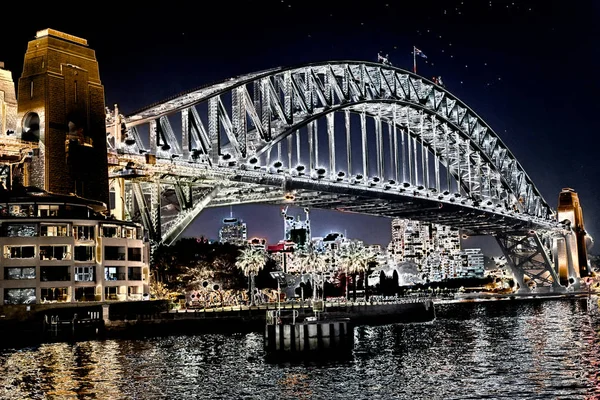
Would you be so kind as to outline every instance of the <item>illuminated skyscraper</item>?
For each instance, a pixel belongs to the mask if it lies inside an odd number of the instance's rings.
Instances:
[[[231,216],[222,220],[223,224],[219,232],[219,241],[222,243],[227,243],[234,244],[240,246],[244,246],[248,244],[247,232],[247,228],[246,223],[242,222],[241,220],[230,215]]]
[[[460,249],[460,239],[458,230],[447,226],[396,218],[391,222],[392,239],[387,249],[396,263],[411,261],[418,265],[421,273],[433,281],[456,276],[458,268],[461,264],[459,255]]]
[[[309,212],[308,208],[304,208],[306,219],[302,221],[299,215],[295,218],[287,213],[288,209],[286,206],[281,212],[284,222],[284,240],[294,242],[297,248],[302,248],[311,242],[311,234]]]

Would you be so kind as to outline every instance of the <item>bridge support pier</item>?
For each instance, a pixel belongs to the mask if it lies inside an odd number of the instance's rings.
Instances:
[[[552,291],[564,291],[565,287],[561,285],[558,276],[550,259],[548,251],[543,245],[538,234],[534,231],[529,231],[525,232],[506,232],[496,235],[495,237],[521,290],[533,289],[542,287],[547,288]]]

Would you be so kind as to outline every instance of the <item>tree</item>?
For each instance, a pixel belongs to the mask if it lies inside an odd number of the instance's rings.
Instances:
[[[351,244],[343,248],[340,253],[342,266],[346,271],[346,299],[348,299],[349,292],[348,287],[348,276],[350,273],[353,277],[354,291],[354,300],[356,300],[356,286],[355,277],[357,273],[364,273],[365,285],[365,293],[367,289],[368,271],[371,263],[375,261],[375,256],[370,249],[356,243],[351,243]]]
[[[242,271],[244,275],[248,277],[250,289],[250,297],[251,305],[254,305],[254,276],[265,266],[267,257],[265,250],[252,247],[248,247],[241,250],[236,262],[236,266]]]
[[[318,288],[316,284],[317,278],[321,283],[321,293],[320,298],[324,299],[324,287],[322,284],[324,279],[323,274],[327,268],[327,263],[325,259],[325,255],[317,253],[313,248],[309,248],[302,254],[300,259],[301,273],[308,273],[312,275],[313,289],[313,300],[317,300]]]

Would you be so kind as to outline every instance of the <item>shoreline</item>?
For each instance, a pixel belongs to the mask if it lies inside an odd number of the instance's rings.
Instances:
[[[146,301],[139,302],[90,305],[86,308],[78,307],[46,307],[42,310],[30,311],[27,319],[0,319],[0,332],[3,338],[0,348],[41,344],[47,342],[98,339],[127,338],[136,339],[177,334],[191,334],[218,333],[233,334],[265,331],[267,312],[277,311],[277,305],[269,303],[267,307],[240,307],[206,310],[164,311],[164,305]],[[435,320],[435,308],[432,299],[423,298],[404,301],[374,304],[366,303],[328,303],[320,318],[326,319],[350,318],[352,326],[374,324],[422,322]],[[315,316],[311,307],[292,304],[282,304],[281,313],[284,323],[292,323],[292,313],[296,314],[295,320],[300,324],[305,318]],[[84,310],[102,318],[81,318]]]

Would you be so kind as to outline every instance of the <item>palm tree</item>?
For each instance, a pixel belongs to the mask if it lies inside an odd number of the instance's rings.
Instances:
[[[361,272],[363,273],[364,285],[365,300],[368,300],[368,278],[369,270],[372,264],[376,262],[376,257],[372,250],[364,247],[359,250],[359,255],[355,267],[355,271]]]
[[[353,277],[354,289],[354,300],[356,300],[356,288],[355,275],[363,271],[365,279],[365,293],[366,293],[368,282],[368,271],[371,263],[375,261],[375,256],[370,249],[356,243],[352,243],[340,250],[340,258],[341,266],[346,270],[346,299],[348,300],[349,295],[348,276],[350,273]]]
[[[267,256],[265,250],[252,247],[248,247],[241,250],[236,262],[236,266],[249,278],[250,294],[249,292],[251,305],[254,305],[254,277],[265,265]]]
[[[327,268],[327,264],[325,260],[325,256],[315,251],[314,249],[310,248],[302,256],[300,260],[301,269],[302,273],[309,273],[312,275],[313,289],[313,301],[317,299],[317,286],[315,283],[317,274],[320,274],[320,278],[321,284],[323,281],[323,274]],[[321,293],[321,298],[324,298],[324,293]],[[322,285],[322,290],[324,289],[324,285]]]

